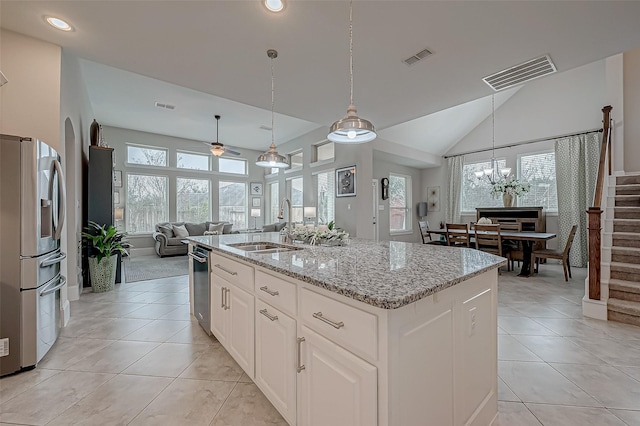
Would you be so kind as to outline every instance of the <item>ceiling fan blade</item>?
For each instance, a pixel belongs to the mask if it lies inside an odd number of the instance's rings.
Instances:
[[[230,148],[225,146],[224,150],[226,154],[227,153],[234,155],[241,155],[241,153]]]

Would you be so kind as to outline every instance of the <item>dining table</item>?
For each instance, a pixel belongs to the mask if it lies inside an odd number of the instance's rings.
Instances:
[[[525,277],[532,275],[531,264],[531,256],[535,242],[545,242],[557,237],[556,233],[520,231],[522,232],[508,231],[501,231],[500,233],[502,240],[518,241],[522,243],[523,253],[522,267],[518,276]],[[429,229],[429,233],[446,236],[447,231],[444,229],[435,230]],[[476,233],[475,229],[469,229],[469,236],[474,238]],[[479,233],[488,234],[496,234],[494,231],[479,231]],[[450,233],[457,232],[463,233],[463,231],[452,231]]]

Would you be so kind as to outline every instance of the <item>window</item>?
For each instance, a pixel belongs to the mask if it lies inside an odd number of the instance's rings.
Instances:
[[[127,183],[126,228],[129,233],[153,232],[156,223],[168,221],[168,178],[165,176],[157,176],[133,174],[127,174]]]
[[[295,178],[289,181],[290,187],[289,198],[291,202],[291,207],[292,217],[287,219],[291,224],[296,223],[303,223],[303,177]]]
[[[274,223],[278,221],[277,217],[279,212],[279,182],[268,183],[269,189],[269,200],[270,204],[269,209],[269,215],[268,219],[270,223]]]
[[[207,171],[210,170],[210,155],[206,154],[196,154],[177,151],[177,166],[178,168],[198,170],[203,170]]]
[[[329,142],[321,144],[315,146],[315,161],[319,161],[330,160],[334,159],[335,155],[334,144],[333,142]]]
[[[319,173],[317,175],[317,214],[318,224],[327,224],[330,222],[335,220],[335,185],[334,172],[332,171]]]
[[[220,157],[218,160],[219,163],[218,168],[219,172],[225,173],[238,174],[246,174],[247,167],[246,160],[241,160],[225,158]]]
[[[503,207],[502,199],[494,198],[490,195],[491,185],[487,177],[483,176],[482,178],[478,179],[475,174],[476,171],[482,171],[491,167],[491,161],[486,161],[482,162],[466,164],[463,167],[461,199],[461,212],[475,212],[477,207]],[[497,159],[498,169],[506,168],[506,159]]]
[[[303,166],[303,153],[304,152],[300,151],[289,155],[290,163],[290,168],[302,168]]]
[[[278,174],[280,169],[278,168],[265,168],[265,175],[269,175]]]
[[[548,211],[558,212],[557,198],[556,173],[555,166],[555,152],[540,153],[520,156],[518,170],[521,181],[531,183],[531,190],[518,198],[518,206],[542,206]]]
[[[219,220],[222,221],[232,223],[234,227],[242,229],[247,228],[247,184],[238,182],[229,182],[219,181]]]
[[[131,164],[135,164],[167,167],[167,149],[152,148],[132,145],[127,145],[127,162]]]
[[[389,179],[390,220],[390,233],[407,232],[412,230],[412,211],[411,207],[412,203],[411,197],[412,187],[411,177],[409,176],[390,174]]]
[[[177,192],[176,205],[177,213],[176,217],[177,221],[194,222],[204,222],[210,220],[211,216],[210,211],[210,183],[208,179],[177,178]]]

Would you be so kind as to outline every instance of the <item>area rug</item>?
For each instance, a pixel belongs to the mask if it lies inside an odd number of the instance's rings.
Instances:
[[[124,266],[125,282],[129,283],[139,281],[163,278],[188,274],[188,256],[177,256],[160,258],[156,255],[139,256],[128,257],[123,261]]]

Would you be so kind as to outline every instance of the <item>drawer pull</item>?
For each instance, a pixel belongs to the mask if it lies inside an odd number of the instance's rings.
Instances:
[[[268,309],[263,309],[259,311],[259,312],[270,320],[273,321],[279,320],[277,315],[270,315],[267,310]]]
[[[264,287],[260,287],[260,291],[261,290],[267,293],[272,296],[278,296],[280,292],[271,290],[266,286],[262,286]]]
[[[215,264],[214,266],[229,274],[234,276],[238,275],[238,273],[233,271],[231,271],[225,268],[219,264]]]
[[[305,365],[300,365],[301,359],[301,343],[305,341],[305,337],[298,337],[297,340],[297,372],[299,373],[306,369]]]
[[[344,327],[344,322],[340,321],[341,322],[335,322],[323,316],[322,312],[316,312],[318,313],[313,313],[313,317],[322,321],[332,326],[337,329]]]

